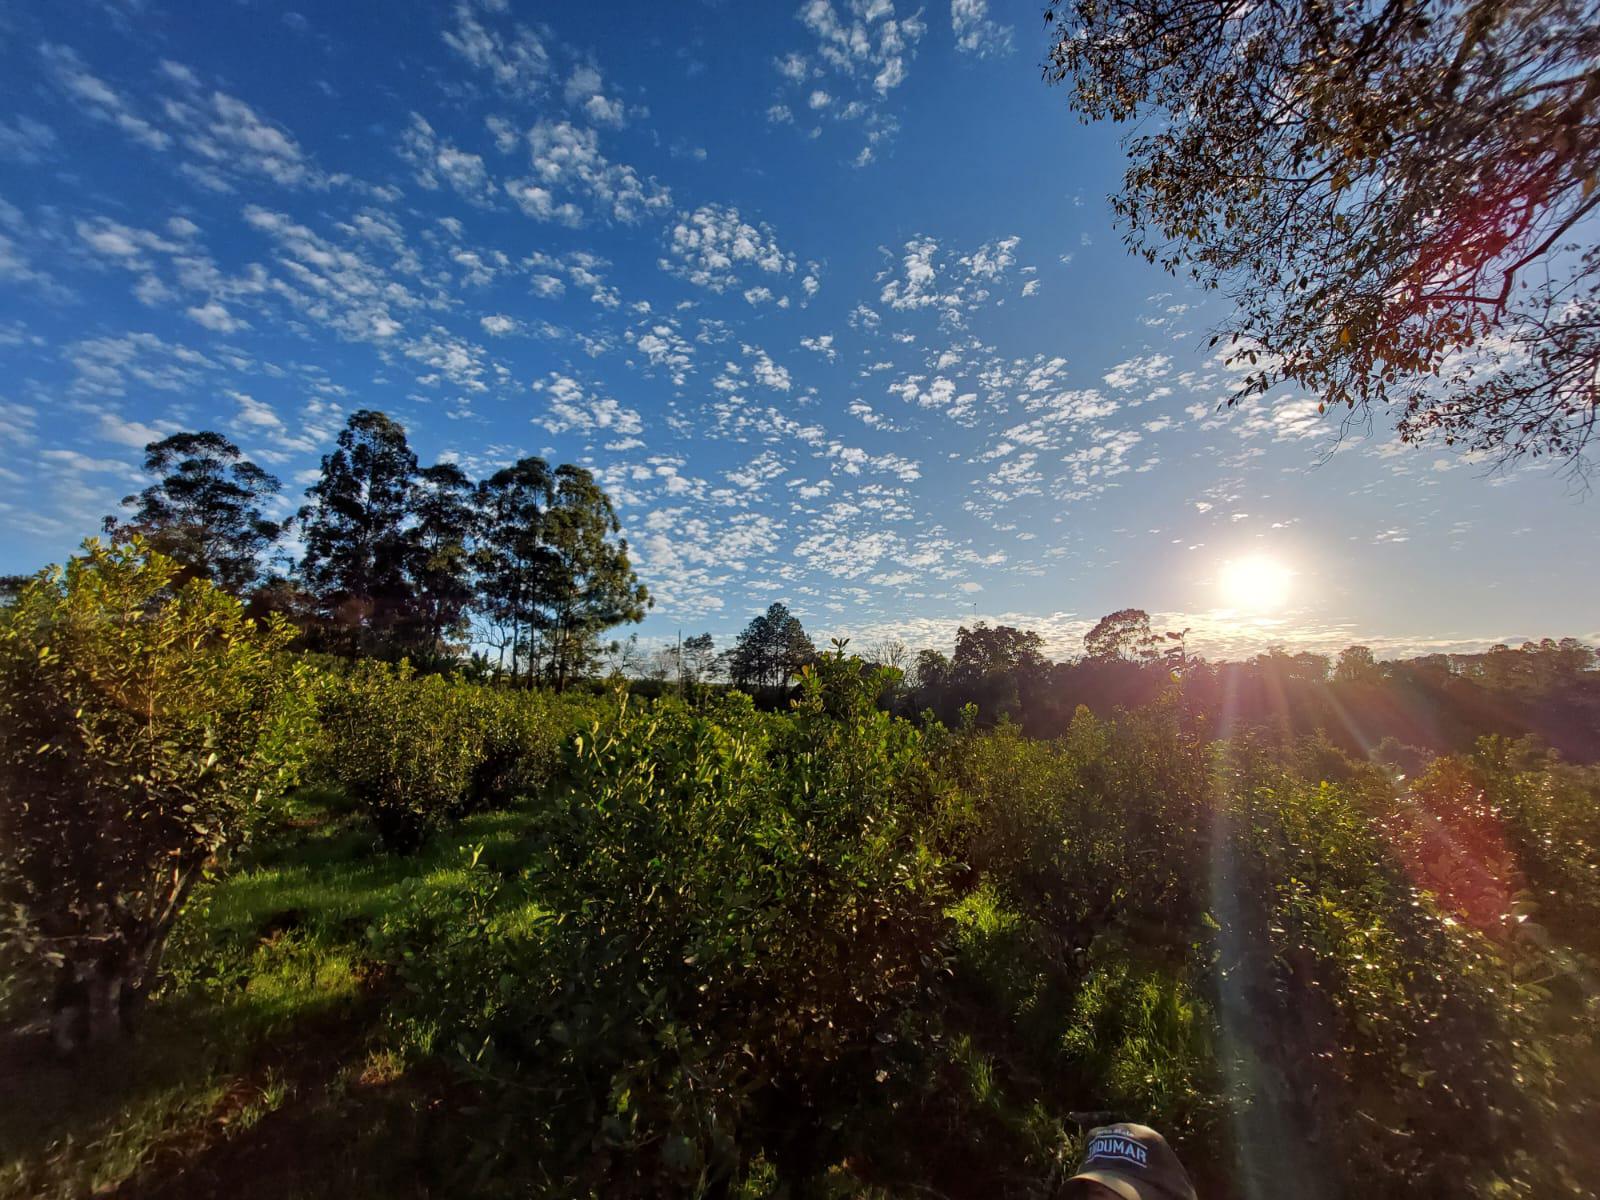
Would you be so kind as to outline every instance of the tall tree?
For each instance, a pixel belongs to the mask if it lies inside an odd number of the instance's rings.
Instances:
[[[729,674],[735,686],[747,689],[758,686],[785,688],[802,667],[816,657],[815,648],[798,619],[781,602],[772,604],[765,613],[754,618],[738,636],[729,656]]]
[[[680,664],[686,684],[692,685],[707,682],[714,678],[717,668],[718,657],[715,650],[713,636],[709,633],[704,633],[683,639],[679,659]]]
[[[1003,625],[991,627],[982,621],[971,628],[962,627],[958,631],[951,665],[952,673],[962,680],[975,680],[987,675],[1000,672],[1017,675],[1029,675],[1042,673],[1049,665],[1042,653],[1042,639],[1038,633]]]
[[[1351,645],[1339,653],[1333,671],[1333,681],[1344,683],[1380,683],[1383,678],[1382,669],[1370,648],[1363,645]]]
[[[492,475],[477,486],[481,525],[478,557],[481,603],[486,616],[508,632],[513,680],[519,678],[521,660],[533,656],[533,635],[539,616],[539,596],[544,580],[552,573],[551,552],[545,541],[545,518],[554,498],[555,479],[546,461],[528,456]]]
[[[279,480],[242,456],[240,448],[218,432],[180,432],[145,446],[144,470],[159,479],[141,493],[124,498],[123,506],[135,509],[131,521],[124,523],[107,516],[104,529],[114,536],[141,533],[149,546],[177,562],[185,575],[203,577],[238,597],[257,579],[261,553],[280,536],[282,526],[264,517],[259,504],[279,490]]]
[[[1227,293],[1236,307],[1221,329],[1231,362],[1246,369],[1231,403],[1290,381],[1330,408],[1395,407],[1405,440],[1431,437],[1500,456],[1553,455],[1580,471],[1600,407],[1600,252],[1590,223],[1600,204],[1600,25],[1591,0],[1394,0],[1358,5],[1305,0],[1253,5],[1224,0],[1066,0],[1045,14],[1055,21],[1046,79],[1071,82],[1073,106],[1087,118],[1139,121],[1122,194],[1112,199],[1133,251]]]
[[[448,640],[463,633],[473,598],[473,550],[480,517],[474,483],[453,463],[442,463],[419,470],[412,492],[411,507],[415,523],[408,531],[410,546],[408,570],[414,595],[407,640],[433,653],[442,652]]]
[[[412,545],[407,529],[412,483],[418,468],[403,427],[382,412],[362,410],[352,415],[338,438],[336,451],[323,457],[321,479],[306,491],[312,502],[299,511],[306,550],[299,569],[327,618],[348,634],[347,645],[352,654],[375,638],[386,638],[406,617],[412,595],[406,572]]]
[[[1156,639],[1151,629],[1148,614],[1142,610],[1131,608],[1117,611],[1102,618],[1084,638],[1085,651],[1089,658],[1103,661],[1119,658],[1138,661],[1148,661],[1155,653]]]
[[[548,552],[536,598],[553,683],[559,689],[588,669],[599,653],[598,634],[620,623],[640,621],[653,601],[633,570],[612,502],[587,469],[565,464],[555,470],[555,492],[543,525]]]

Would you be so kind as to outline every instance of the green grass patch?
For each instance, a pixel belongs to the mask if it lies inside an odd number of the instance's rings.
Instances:
[[[145,1009],[135,1036],[122,1045],[63,1063],[37,1045],[19,1051],[0,1073],[0,1197],[87,1196],[115,1188],[156,1158],[251,1134],[275,1121],[287,1104],[314,1104],[332,1120],[347,1089],[394,1084],[405,1070],[391,1042],[405,1038],[405,1022],[390,1020],[385,967],[369,942],[373,928],[466,886],[472,852],[499,875],[516,876],[529,860],[526,811],[482,813],[465,818],[410,857],[381,851],[371,824],[334,789],[305,789],[289,798],[273,831],[197,892],[173,936],[163,990]],[[531,938],[540,909],[519,889],[494,921],[508,935]],[[389,1138],[370,1130],[355,1141],[390,1156]],[[320,1058],[324,1079],[296,1079]]]

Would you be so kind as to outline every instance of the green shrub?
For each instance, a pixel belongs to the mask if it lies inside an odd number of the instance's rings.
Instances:
[[[429,977],[412,989],[413,1020],[443,1044],[463,1046],[506,1104],[522,1096],[560,1096],[560,1105],[517,1105],[514,1123],[526,1170],[559,1170],[611,1195],[651,1195],[734,1178],[759,1157],[784,1178],[806,1178],[836,1151],[844,1116],[878,1085],[877,1070],[939,957],[941,865],[917,835],[929,783],[917,730],[873,707],[881,681],[836,653],[808,673],[792,716],[762,716],[739,694],[712,701],[699,713],[674,702],[624,702],[575,739],[567,799],[536,815],[540,849],[525,879],[504,882],[524,911],[537,905],[536,934],[484,920],[479,934],[450,933],[456,985]],[[388,943],[399,962],[420,956],[413,936],[399,929]],[[491,1157],[504,1170],[506,1147],[496,1142]]]
[[[89,540],[82,555],[30,581],[0,616],[0,900],[12,919],[3,931],[36,980],[46,967],[59,967],[54,1003],[65,1039],[114,1037],[128,1008],[150,992],[172,922],[215,854],[245,839],[260,814],[292,781],[313,739],[317,677],[281,652],[293,633],[277,619],[264,630],[245,618],[241,604],[201,579],[174,588],[178,567],[136,538],[113,548]]]
[[[384,845],[405,854],[415,851],[429,835],[468,812],[503,807],[551,786],[561,768],[563,743],[597,703],[591,699],[476,684],[439,675],[416,676],[405,662],[395,666],[363,663],[339,681],[327,706],[328,753],[324,769],[373,820]]]
[[[539,793],[553,785],[560,771],[565,744],[597,703],[586,697],[549,692],[479,687],[472,697],[469,707],[480,747],[466,794],[467,807],[476,810],[506,807],[518,799]]]
[[[399,852],[414,852],[429,835],[466,804],[475,771],[483,757],[482,705],[477,702],[477,688],[435,675],[415,677],[407,666],[369,663],[339,682],[326,708],[325,725],[329,735],[329,769],[350,796],[369,813],[385,846]]]
[[[1100,720],[1080,706],[1063,740],[1039,742],[1004,724],[988,734],[974,730],[944,740],[937,759],[959,790],[943,814],[951,855],[971,865],[976,874],[1062,948],[1083,947],[1112,920],[1137,929],[1150,941],[1184,946],[1203,911],[1210,783],[1207,745],[1198,735],[1181,727],[1173,710],[1157,709],[1113,723]]]
[[[1278,1074],[1288,1113],[1351,1187],[1379,1190],[1403,1186],[1423,1194],[1488,1196],[1536,1191],[1571,1195],[1571,1158],[1549,1125],[1555,1109],[1550,1048],[1538,1029],[1539,993],[1523,984],[1504,948],[1437,904],[1412,878],[1388,823],[1373,816],[1386,805],[1371,778],[1359,786],[1308,783],[1255,760],[1242,745],[1219,770],[1222,839],[1213,873],[1219,929],[1215,941],[1221,1013],[1239,1048]]]
[[[1546,993],[1526,979],[1550,976],[1562,959],[1480,923],[1461,895],[1428,883],[1441,832],[1478,874],[1516,860],[1520,878],[1543,878],[1547,892],[1593,900],[1584,775],[1487,744],[1473,764],[1437,764],[1417,792],[1397,798],[1387,774],[1351,764],[1317,738],[1289,747],[1240,739],[1214,747],[1163,705],[1103,722],[1081,711],[1059,743],[1034,742],[1005,726],[932,737],[932,753],[958,788],[941,809],[940,833],[951,857],[969,865],[966,896],[957,908],[956,1012],[977,1004],[969,1026],[1050,1079],[1059,1104],[1070,1094],[1169,1131],[1198,1164],[1237,1177],[1251,1168],[1251,1144],[1304,1144],[1300,1159],[1354,1187],[1490,1196],[1533,1185],[1566,1195],[1578,1173],[1573,1146],[1553,1123],[1561,1104],[1590,1098],[1557,1088],[1555,1055],[1594,1023],[1554,1023]],[[1488,814],[1499,839],[1464,836]],[[1230,1142],[1241,1149],[1238,1163],[1215,1157]],[[1565,822],[1573,833],[1564,843],[1552,835]]]
[[[1477,808],[1479,824],[1486,826],[1515,865],[1510,919],[1525,934],[1553,933],[1557,943],[1600,959],[1600,767],[1571,765],[1527,739],[1484,737],[1467,760],[1444,760],[1416,785],[1416,792],[1434,798],[1433,809],[1449,793]]]

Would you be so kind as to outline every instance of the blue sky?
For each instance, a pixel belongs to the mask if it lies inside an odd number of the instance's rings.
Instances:
[[[946,646],[957,624],[980,617],[1038,628],[1064,654],[1099,614],[1131,604],[1196,630],[1202,652],[1240,653],[1274,643],[1327,649],[1360,640],[1392,654],[1570,633],[1600,640],[1600,531],[1588,502],[1544,469],[1496,475],[1443,449],[1399,447],[1382,415],[1348,438],[1298,395],[1219,414],[1230,376],[1206,345],[1219,302],[1126,255],[1105,203],[1122,170],[1116,128],[1082,126],[1039,78],[1044,30],[1032,5],[858,0],[788,4],[533,5],[509,0],[310,4],[0,1],[0,572],[61,559],[137,486],[141,445],[174,429],[219,428],[286,483],[280,511],[292,509],[349,411],[379,407],[404,422],[424,463],[450,457],[480,476],[528,452],[592,466],[616,498],[639,569],[658,601],[640,634],[732,633],[775,598],[787,601],[813,632]],[[1259,612],[1220,585],[1230,562],[1255,555],[1291,571],[1287,603]]]

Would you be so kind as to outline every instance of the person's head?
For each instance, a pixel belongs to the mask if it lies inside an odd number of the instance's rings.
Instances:
[[[1177,1157],[1161,1134],[1145,1125],[1122,1123],[1090,1130],[1086,1151],[1078,1173],[1069,1180],[1063,1192],[1064,1197],[1093,1200],[1197,1200],[1195,1190]]]

